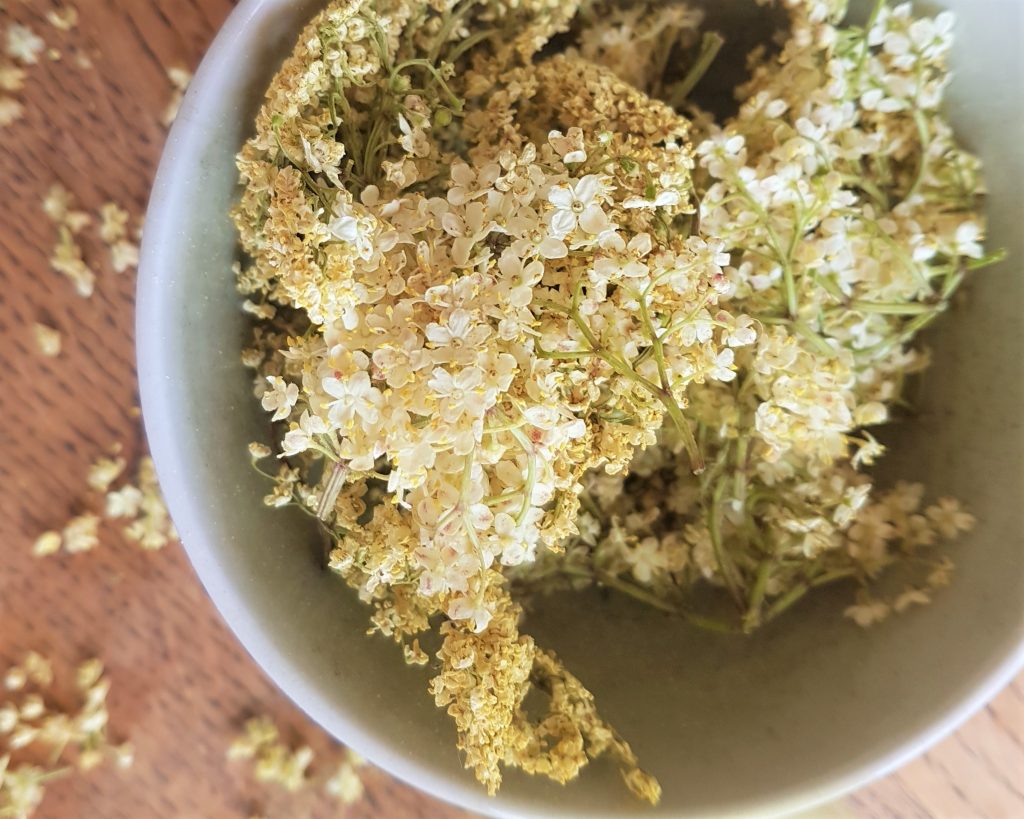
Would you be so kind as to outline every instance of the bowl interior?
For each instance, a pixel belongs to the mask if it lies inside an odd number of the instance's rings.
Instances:
[[[1022,489],[1022,233],[1024,114],[1020,44],[1022,6],[1015,0],[949,0],[940,4],[959,12],[951,109],[960,134],[988,164],[992,244],[1007,247],[1012,259],[975,277],[963,302],[929,339],[936,363],[925,379],[920,418],[890,431],[887,474],[925,482],[931,491],[963,499],[980,522],[955,550],[956,582],[932,604],[864,633],[839,616],[849,593],[817,595],[774,627],[746,640],[706,635],[631,602],[595,594],[541,601],[525,629],[561,654],[665,787],[663,804],[654,812],[633,803],[610,768],[598,764],[567,789],[513,773],[496,800],[488,800],[461,766],[452,727],[426,694],[427,673],[406,667],[391,643],[365,636],[367,610],[319,564],[320,539],[303,518],[262,507],[267,483],[250,468],[245,445],[270,433],[237,356],[246,330],[230,268],[236,254],[234,231],[226,215],[237,192],[233,156],[247,135],[262,91],[318,0],[243,0],[204,61],[172,132],[147,221],[138,303],[139,368],[146,425],[165,495],[196,570],[231,627],[271,678],[318,722],[386,769],[432,792],[480,812],[539,816],[716,815],[787,812],[834,796],[897,763],[953,727],[1007,679],[1021,659],[1024,583],[1021,515]]]

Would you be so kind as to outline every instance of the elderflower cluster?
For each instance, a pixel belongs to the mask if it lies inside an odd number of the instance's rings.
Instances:
[[[77,667],[76,687],[82,701],[77,711],[60,710],[48,704],[44,696],[55,681],[51,663],[36,652],[29,652],[20,665],[9,668],[2,681],[10,699],[0,702],[0,815],[20,819],[31,816],[44,798],[46,785],[49,781],[68,774],[73,766],[84,773],[109,760],[120,768],[132,766],[134,753],[130,744],[112,745],[108,737],[109,714],[105,704],[110,682],[103,677],[103,665],[97,660],[90,660]],[[47,759],[44,765],[38,759]]]
[[[740,609],[739,627],[747,631],[777,616],[813,587],[852,577],[866,585],[890,565],[914,560],[923,568],[919,585],[884,603],[865,590],[847,614],[863,625],[927,599],[928,592],[948,582],[947,559],[918,552],[969,529],[974,519],[949,498],[923,508],[921,487],[904,485],[879,496],[862,470],[885,452],[868,428],[887,421],[901,398],[904,379],[928,365],[927,354],[909,345],[917,333],[944,311],[967,273],[999,257],[983,255],[980,163],[957,145],[940,110],[953,17],[914,20],[908,7],[879,3],[865,28],[842,27],[837,4],[788,0],[792,31],[780,54],[755,65],[752,79],[739,89],[740,111],[721,125],[702,116],[704,137],[697,146],[702,231],[719,238],[729,256],[727,310],[750,315],[757,330],[757,342],[738,353],[736,380],[694,392],[688,409],[710,469],[697,478],[681,467],[672,435],[662,436],[663,446],[634,461],[629,478],[592,477],[587,490],[593,513],[570,550],[565,570],[640,595],[651,591],[693,619],[686,592],[699,582],[725,587]]]
[[[77,236],[93,222],[91,214],[74,209],[74,197],[60,183],[52,185],[42,203],[43,211],[57,227],[58,239],[50,260],[51,268],[70,280],[79,296],[89,298],[95,290],[96,272],[85,260]],[[100,223],[98,231],[99,237],[109,250],[111,268],[118,274],[137,267],[139,259],[139,248],[137,242],[141,236],[141,227],[136,226],[133,235],[129,237],[129,213],[114,202],[108,202],[102,206],[99,212]]]
[[[179,539],[162,497],[152,459],[146,455],[139,460],[135,482],[121,481],[117,489],[111,486],[121,478],[128,461],[116,454],[121,450],[118,445],[113,456],[100,458],[90,466],[86,478],[88,487],[103,503],[102,515],[87,512],[72,519],[59,531],[48,531],[36,538],[32,553],[39,558],[54,555],[63,549],[68,554],[90,551],[100,545],[99,527],[104,519],[121,521],[124,536],[144,550],[155,551]]]
[[[49,263],[53,269],[66,277],[73,284],[78,295],[84,298],[90,297],[94,291],[95,281],[95,273],[84,261],[81,247],[74,237],[91,222],[90,214],[74,209],[74,198],[61,184],[54,184],[47,193],[42,206],[45,213],[57,227],[59,236]]]
[[[139,261],[139,245],[129,238],[129,213],[114,202],[109,202],[100,207],[100,217],[101,223],[99,233],[101,239],[110,251],[111,266],[116,273],[123,273],[130,269],[137,268]],[[140,233],[137,229],[135,235],[136,240],[140,237]]]
[[[415,0],[335,0],[310,23],[271,86],[237,166],[245,189],[233,216],[246,258],[235,270],[255,332],[242,361],[255,371],[254,393],[279,429],[275,446],[249,446],[259,469],[276,454],[267,506],[296,506],[322,522],[335,539],[329,562],[373,609],[373,629],[397,641],[411,664],[428,661],[416,638],[441,619],[441,669],[430,685],[436,702],[454,718],[465,762],[493,794],[506,764],[568,782],[593,756],[609,753],[636,794],[655,802],[659,791],[622,740],[599,719],[588,691],[522,632],[509,580],[529,589],[599,581],[706,623],[684,599],[696,582],[721,586],[735,600],[744,631],[778,615],[812,588],[844,578],[870,579],[909,550],[969,528],[970,518],[947,500],[926,508],[903,497],[874,497],[862,469],[883,452],[866,428],[887,421],[906,377],[928,363],[908,342],[944,309],[966,272],[984,263],[978,162],[957,147],[939,111],[951,21],[916,21],[880,2],[865,29],[840,27],[841,3],[787,0],[792,29],[780,55],[754,58],[738,114],[721,124],[695,108],[687,118],[673,107],[698,81],[721,41],[706,34],[695,57],[700,15],[682,4],[641,4],[627,11],[605,2],[580,15],[577,0],[491,0],[466,7]],[[522,706],[531,687],[548,693],[549,715],[531,722]],[[928,593],[914,587],[891,606],[902,610]]]
[[[279,730],[268,717],[255,717],[245,722],[244,733],[233,741],[227,752],[228,761],[251,761],[253,778],[262,783],[273,784],[292,794],[317,788],[318,781],[308,770],[314,761],[314,752],[308,745],[293,749],[281,740]],[[321,780],[324,792],[344,807],[360,800],[365,789],[357,769],[365,765],[361,757],[350,751],[345,751],[345,756],[338,764],[333,774]]]
[[[172,92],[167,104],[161,115],[161,123],[166,127],[172,125],[177,116],[187,90],[192,80],[193,74],[183,67],[173,66],[166,69],[167,77],[172,87]]]
[[[245,734],[234,741],[227,752],[228,760],[253,760],[253,776],[259,781],[276,784],[290,792],[297,792],[307,784],[307,770],[314,757],[312,749],[306,745],[294,750],[279,741],[278,728],[267,718],[253,718],[245,724]]]
[[[62,337],[59,330],[44,324],[36,322],[32,325],[33,338],[37,349],[40,354],[48,358],[54,358],[60,355],[62,344]]]

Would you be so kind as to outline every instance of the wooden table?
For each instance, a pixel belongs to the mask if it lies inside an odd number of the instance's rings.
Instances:
[[[80,25],[63,33],[43,20],[52,0],[5,0],[0,3],[0,24],[27,23],[62,55],[29,67],[26,88],[15,95],[27,109],[23,119],[0,131],[0,418],[0,549],[0,658],[5,666],[31,647],[50,655],[63,667],[95,654],[106,660],[112,681],[111,708],[113,733],[132,739],[138,752],[135,766],[124,774],[105,769],[52,784],[38,816],[119,819],[247,816],[260,810],[273,817],[328,815],[323,803],[289,802],[248,781],[244,767],[225,762],[224,750],[247,714],[270,714],[293,739],[303,738],[326,756],[333,743],[277,692],[224,628],[177,545],[156,553],[143,553],[107,524],[101,547],[92,553],[39,560],[29,556],[33,537],[89,507],[84,478],[89,464],[117,442],[132,456],[144,448],[138,420],[133,348],[134,274],[114,274],[99,242],[84,240],[86,257],[100,269],[95,294],[84,300],[47,264],[56,233],[39,206],[50,184],[62,182],[89,212],[112,200],[141,215],[166,131],[159,121],[171,93],[166,67],[194,67],[232,4],[229,0],[79,0]],[[1024,675],[960,731],[924,757],[828,811],[845,816],[953,819],[1024,817]],[[368,795],[349,815],[369,817],[451,817],[464,815],[380,773],[367,774]],[[31,327],[40,320],[61,330],[65,351],[56,359],[43,358],[34,348]]]

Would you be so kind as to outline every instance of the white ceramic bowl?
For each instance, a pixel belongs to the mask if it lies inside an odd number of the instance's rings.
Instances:
[[[426,673],[405,667],[392,644],[364,636],[366,612],[337,580],[318,568],[319,541],[304,521],[260,506],[267,485],[249,467],[245,444],[269,432],[238,359],[245,329],[230,269],[236,253],[234,233],[226,215],[236,193],[233,156],[248,134],[259,96],[317,0],[242,0],[214,43],[196,76],[169,139],[148,212],[138,297],[138,356],[144,419],[164,492],[196,571],[229,625],[260,665],[315,721],[389,772],[444,799],[481,812],[510,816],[776,816],[827,801],[896,767],[953,729],[1009,680],[1024,658],[1024,549],[1022,545],[1022,278],[1024,104],[1021,59],[1022,4],[1014,0],[946,0],[959,16],[951,106],[960,133],[988,164],[992,243],[1009,248],[1012,261],[979,275],[969,287],[969,302],[941,324],[920,418],[888,436],[895,447],[887,471],[965,500],[981,523],[957,550],[956,582],[935,603],[864,634],[838,616],[849,594],[817,596],[770,630],[749,639],[711,637],[624,600],[589,597],[546,601],[528,622],[528,631],[557,651],[594,691],[604,711],[666,787],[663,803],[655,812],[633,803],[610,768],[598,763],[568,788],[511,774],[497,800],[489,800],[461,766],[449,720],[428,700]]]

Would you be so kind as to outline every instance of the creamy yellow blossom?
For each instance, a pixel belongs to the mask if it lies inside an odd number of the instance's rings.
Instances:
[[[4,128],[9,126],[21,119],[24,113],[24,106],[17,100],[12,97],[0,95],[0,128]]]
[[[176,66],[167,69],[167,75],[173,90],[170,98],[161,117],[161,121],[164,126],[170,126],[176,118],[186,91],[192,79],[192,73],[181,67]]]
[[[38,350],[43,356],[51,358],[58,356],[61,352],[62,340],[60,332],[54,328],[40,323],[34,323],[32,328],[35,343]]]
[[[13,693],[7,701],[0,701],[0,815],[28,819],[40,805],[45,795],[45,785],[52,779],[69,774],[76,767],[81,771],[89,770],[109,759],[121,768],[130,766],[132,753],[129,744],[115,745],[110,742],[108,729],[109,715],[106,704],[110,683],[102,675],[102,665],[95,659],[82,664],[76,674],[80,703],[73,709],[59,709],[48,704],[48,692],[55,679],[50,661],[35,652],[28,652],[21,664],[8,669],[5,675],[6,688]]]
[[[49,10],[46,14],[47,21],[58,30],[66,32],[75,28],[78,24],[79,16],[77,8],[70,5],[65,5],[54,9]]]
[[[244,191],[233,215],[247,262],[234,268],[255,332],[242,360],[256,372],[252,390],[278,427],[269,506],[296,505],[318,518],[334,536],[329,563],[372,609],[372,630],[397,641],[410,664],[427,659],[416,638],[440,623],[440,668],[429,690],[454,721],[464,762],[493,794],[507,765],[566,783],[595,755],[612,755],[635,793],[656,802],[661,789],[596,711],[589,691],[523,632],[511,582],[541,589],[596,581],[713,628],[747,632],[780,615],[812,588],[849,578],[866,584],[902,556],[971,525],[971,517],[946,501],[921,510],[921,494],[904,486],[879,494],[861,470],[885,451],[866,428],[889,419],[907,375],[928,362],[909,345],[915,333],[944,310],[966,270],[985,263],[977,161],[959,149],[939,111],[949,37],[944,15],[909,32],[907,14],[881,5],[866,28],[840,28],[836,2],[786,0],[792,29],[780,52],[755,54],[736,116],[720,122],[697,110],[693,121],[676,111],[716,46],[697,34],[701,16],[675,3],[583,16],[573,0],[488,1],[461,9],[414,0],[336,0],[314,19],[276,76],[237,163]],[[847,614],[865,626],[920,601],[942,581],[942,573],[890,603],[865,596]],[[739,616],[716,622],[689,609],[689,591],[709,583],[733,599]],[[529,720],[523,700],[536,689],[547,694],[547,716]],[[684,77],[669,79],[665,68],[672,53],[693,63]],[[257,443],[249,453],[260,462],[269,452]]]
[[[25,65],[33,65],[39,62],[39,55],[45,50],[45,43],[30,27],[20,24],[12,23],[7,27],[6,36],[6,54]]]

